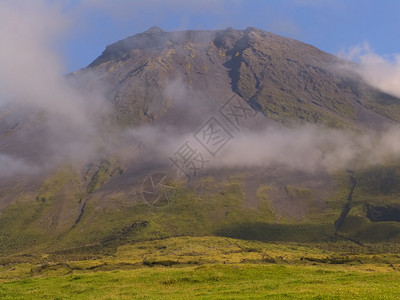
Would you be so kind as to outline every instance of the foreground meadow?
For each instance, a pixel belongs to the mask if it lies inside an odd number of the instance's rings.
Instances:
[[[255,242],[216,237],[179,237],[174,238],[136,243],[121,246],[108,253],[89,254],[83,252],[55,253],[28,257],[14,256],[2,261],[0,269],[0,299],[186,299],[190,298],[211,299],[262,299],[266,297],[274,299],[400,299],[400,255],[395,253],[387,254],[372,253],[345,245],[342,252],[327,250],[321,245],[279,244]]]

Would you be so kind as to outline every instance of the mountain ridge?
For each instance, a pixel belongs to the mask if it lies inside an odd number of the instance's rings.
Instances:
[[[109,45],[106,49],[87,69],[91,71],[99,69],[104,74],[106,64],[111,72],[118,72],[118,65],[133,64],[127,67],[138,79],[137,85],[149,85],[150,89],[160,88],[155,81],[160,82],[181,78],[184,84],[193,89],[204,90],[215,82],[227,71],[230,78],[224,78],[224,85],[229,79],[232,91],[245,98],[269,117],[279,122],[298,121],[316,122],[335,127],[352,126],[359,115],[365,113],[373,118],[374,113],[397,121],[398,108],[394,104],[396,98],[368,86],[355,74],[344,68],[345,62],[310,45],[250,27],[245,30],[228,29],[215,31],[198,31],[168,32],[160,31],[138,34]],[[146,99],[140,91],[136,94],[124,95],[114,94],[109,97],[128,109],[133,110],[129,102],[136,102],[138,98]],[[109,80],[116,82],[130,80],[122,73],[117,75],[108,74]],[[138,117],[148,122],[144,107]],[[386,98],[386,102],[375,101],[375,98]],[[377,115],[377,123],[384,120]],[[159,98],[163,96],[152,95],[152,99]],[[227,98],[218,94],[217,98]],[[146,105],[139,101],[139,106]]]

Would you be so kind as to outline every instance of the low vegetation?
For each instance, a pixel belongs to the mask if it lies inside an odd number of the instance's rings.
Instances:
[[[396,254],[382,254],[372,246],[363,247],[365,253],[346,242],[335,244],[342,249],[333,251],[324,249],[329,248],[330,244],[267,243],[209,236],[204,237],[180,237],[127,244],[119,247],[113,253],[103,254],[52,253],[44,256],[19,257],[20,263],[10,263],[5,259],[1,260],[0,275],[0,299],[178,299],[197,298],[206,299],[215,298],[242,299],[271,297],[276,299],[327,298],[397,299],[400,295],[400,288],[398,284],[400,277],[400,256]]]

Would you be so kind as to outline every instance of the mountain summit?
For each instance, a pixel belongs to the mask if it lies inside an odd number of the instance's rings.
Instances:
[[[303,122],[322,123],[331,127],[351,127],[359,123],[378,125],[388,119],[399,121],[398,116],[397,99],[368,86],[356,75],[349,72],[348,63],[341,60],[310,45],[250,27],[245,30],[228,29],[215,31],[197,31],[165,32],[155,26],[143,33],[124,39],[109,46],[88,68],[81,71],[96,71],[99,86],[109,85],[113,91],[108,97],[119,106],[121,120],[129,122],[150,121],[145,110],[155,102],[163,102],[157,92],[169,82],[178,79],[189,89],[212,93],[206,97],[225,99],[227,94],[235,92],[268,117],[282,123],[295,122]]]

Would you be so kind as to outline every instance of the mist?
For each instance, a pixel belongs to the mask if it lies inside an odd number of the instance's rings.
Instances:
[[[284,166],[296,170],[308,172],[334,172],[340,170],[363,168],[392,161],[400,158],[400,128],[394,127],[386,132],[375,132],[363,133],[349,132],[312,125],[308,125],[294,129],[283,128],[277,129],[267,129],[260,133],[249,132],[234,139],[230,148],[221,154],[221,158],[216,160],[216,165],[220,167],[253,167]]]
[[[30,158],[18,157],[18,148],[10,153],[3,153],[1,157],[2,165],[6,172],[0,172],[0,176],[5,174],[10,175],[16,173],[9,170],[27,173],[31,173],[44,168],[48,165],[65,160],[75,160],[80,161],[91,158],[100,144],[99,123],[110,111],[109,105],[100,94],[83,94],[70,86],[64,73],[65,67],[58,53],[57,45],[64,36],[71,25],[67,18],[56,5],[50,5],[43,1],[30,2],[26,1],[1,1],[0,6],[0,34],[2,41],[0,48],[0,102],[17,111],[24,111],[31,115],[35,115],[35,121],[25,125],[25,133],[17,134],[16,138],[21,147],[40,147],[44,157],[42,161],[37,157]],[[31,141],[37,138],[32,135],[40,135],[41,143]],[[22,120],[14,120],[19,125]]]
[[[164,165],[169,164],[169,160],[184,142],[188,141],[196,152],[201,154],[206,162],[204,169],[214,170],[224,168],[265,168],[282,166],[286,168],[312,173],[321,172],[335,172],[339,170],[354,170],[391,162],[400,159],[400,125],[388,125],[379,130],[369,129],[340,129],[328,128],[320,124],[306,124],[294,126],[284,126],[278,123],[272,122],[260,113],[251,121],[252,125],[245,127],[239,132],[230,129],[232,138],[221,150],[217,155],[212,156],[206,150],[193,136],[211,116],[218,118],[218,106],[214,111],[198,112],[199,101],[187,101],[188,94],[182,80],[178,80],[165,87],[167,95],[172,87],[175,92],[174,103],[181,107],[189,117],[180,127],[176,127],[156,121],[150,124],[131,129],[125,133],[143,146],[142,151],[136,152],[137,155],[135,159],[146,158]],[[229,127],[225,122],[224,126]]]

